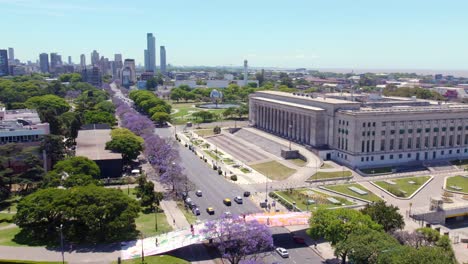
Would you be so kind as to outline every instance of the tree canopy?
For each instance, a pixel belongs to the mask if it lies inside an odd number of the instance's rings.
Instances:
[[[135,134],[129,130],[125,128],[117,128],[112,130],[111,135],[111,141],[106,143],[106,148],[115,152],[121,153],[123,158],[124,162],[128,163],[137,158],[140,153],[143,149],[143,139]]]
[[[405,224],[403,217],[399,212],[399,208],[395,206],[386,204],[385,201],[379,201],[372,204],[367,204],[364,209],[361,210],[362,213],[370,216],[372,220],[379,224],[383,227],[384,231],[387,232],[392,231],[398,229],[403,229]]]
[[[100,170],[97,164],[93,161],[85,157],[79,156],[75,156],[77,157],[72,157],[58,162],[54,167],[54,171],[58,173],[66,172],[69,176],[82,174],[91,176],[94,178],[100,178]]]

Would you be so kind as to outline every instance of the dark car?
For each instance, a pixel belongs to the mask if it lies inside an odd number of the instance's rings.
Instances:
[[[184,199],[188,198],[188,193],[186,192],[182,192],[181,195],[183,200],[186,200]]]
[[[305,239],[303,237],[299,236],[293,236],[293,240],[298,244],[305,244]]]
[[[194,207],[192,210],[193,214],[197,216],[200,215],[200,211],[198,207]]]
[[[249,197],[251,193],[249,191],[245,191],[243,195],[245,196],[243,197]]]

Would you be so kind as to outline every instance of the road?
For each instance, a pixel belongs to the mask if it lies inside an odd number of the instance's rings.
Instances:
[[[234,197],[243,195],[244,190],[237,185],[228,181],[222,176],[218,175],[218,173],[210,168],[207,164],[197,157],[195,154],[179,144],[177,146],[180,156],[180,160],[185,173],[190,181],[195,184],[196,188],[202,190],[203,194],[202,197],[197,197],[194,193],[195,190],[189,192],[189,197],[199,206],[201,213],[199,217],[200,220],[210,220],[219,218],[221,214],[228,211],[237,215],[259,212],[261,210],[248,198],[243,198],[244,200],[243,204],[238,204],[234,201]],[[156,128],[155,133],[160,136],[167,138],[173,136],[173,131],[171,127],[164,128]],[[212,207],[216,210],[214,215],[208,215],[206,211],[206,207]],[[228,198],[232,201],[232,206],[227,206],[223,204],[223,199]]]

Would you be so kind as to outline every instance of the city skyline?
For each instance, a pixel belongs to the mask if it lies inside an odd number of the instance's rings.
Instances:
[[[464,49],[468,44],[468,37],[461,35],[468,20],[463,13],[468,4],[450,1],[438,5],[436,1],[425,1],[423,5],[419,3],[409,3],[399,0],[384,4],[366,0],[356,3],[315,1],[311,3],[304,1],[293,1],[286,5],[273,1],[252,3],[243,1],[233,6],[212,1],[196,2],[182,1],[177,3],[140,1],[129,3],[118,1],[111,6],[87,1],[70,1],[66,3],[50,0],[39,3],[28,0],[0,0],[4,11],[0,21],[6,23],[15,19],[20,15],[24,23],[10,23],[3,31],[8,38],[4,41],[4,48],[15,47],[15,57],[23,61],[36,61],[39,54],[56,52],[65,56],[70,56],[76,62],[81,54],[89,54],[94,49],[108,58],[117,53],[136,60],[137,65],[144,65],[143,52],[146,46],[145,34],[152,31],[160,46],[170,47],[171,53],[167,60],[168,64],[183,66],[201,65],[215,66],[241,65],[244,59],[248,59],[252,67],[312,68],[387,69],[409,69],[464,70],[468,56]],[[132,16],[149,17],[154,13],[158,13],[158,20],[165,23],[154,23],[140,24],[140,20],[133,21]],[[113,28],[105,27],[104,20],[118,19],[122,26]],[[71,12],[78,9],[86,13],[86,19],[79,19],[83,12]],[[30,31],[31,22],[42,30]],[[80,31],[73,30],[76,21],[80,21]],[[29,45],[34,38],[34,46]]]

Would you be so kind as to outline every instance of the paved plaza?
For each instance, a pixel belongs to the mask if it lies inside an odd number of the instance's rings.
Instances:
[[[208,141],[219,148],[220,148],[227,152],[234,157],[239,160],[247,164],[270,160],[268,156],[252,147],[247,144],[245,144],[239,140],[233,137],[229,137],[224,134],[219,135],[207,138]]]

